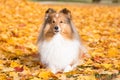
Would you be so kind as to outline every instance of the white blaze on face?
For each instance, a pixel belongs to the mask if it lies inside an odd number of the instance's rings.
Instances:
[[[57,13],[56,16],[57,17],[60,15]]]
[[[56,33],[60,32],[61,28],[60,30],[60,25],[58,24],[55,25],[58,26],[58,31],[57,29],[58,32]],[[55,16],[56,18],[54,19],[58,19],[59,15],[57,12]],[[55,34],[56,32],[56,30],[54,29]]]

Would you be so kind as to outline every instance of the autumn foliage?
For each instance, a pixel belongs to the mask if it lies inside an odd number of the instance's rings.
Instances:
[[[119,80],[120,78],[120,25],[120,6],[115,6],[117,5],[112,6],[100,5],[64,5],[50,5],[37,3],[24,0],[0,0],[0,80],[53,80],[59,80],[57,79],[64,80]],[[87,48],[88,52],[91,56],[90,58],[85,58],[84,64],[79,66],[74,70],[70,72],[66,73],[64,73],[52,74],[49,70],[41,68],[42,67],[38,57],[36,43],[40,28],[42,24],[44,17],[44,12],[49,8],[53,8],[57,10],[59,10],[63,8],[68,8],[72,13],[72,18],[84,44]]]

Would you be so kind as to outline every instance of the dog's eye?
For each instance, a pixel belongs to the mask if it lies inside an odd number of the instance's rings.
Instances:
[[[63,21],[60,21],[60,23],[63,23]]]
[[[53,23],[55,23],[54,19],[52,22]]]

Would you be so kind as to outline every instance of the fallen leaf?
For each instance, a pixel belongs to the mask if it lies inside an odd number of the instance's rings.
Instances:
[[[22,72],[24,70],[23,67],[14,67],[14,70],[17,72]]]

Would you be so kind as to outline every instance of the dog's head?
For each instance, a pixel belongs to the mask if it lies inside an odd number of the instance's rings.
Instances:
[[[61,10],[58,12],[57,13],[54,9],[50,8],[47,10],[46,9],[45,15],[45,19],[39,35],[37,43],[41,42],[39,41],[47,40],[47,41],[51,40],[54,35],[59,34],[63,36],[65,38],[70,40],[75,39],[79,39],[79,35],[74,26],[73,21],[72,23],[71,12],[67,9],[65,8]]]
[[[64,34],[71,33],[72,29],[70,26],[71,24],[70,25],[71,17],[71,12],[65,8],[61,10],[58,12],[57,12],[54,10],[50,8],[46,11],[45,18],[45,23],[46,25],[44,30],[46,31],[44,32],[53,32],[54,34],[59,33]]]
[[[39,36],[38,41],[42,41],[40,40],[45,39],[50,40],[53,36],[57,34],[61,34],[63,37],[68,39],[79,38],[78,35],[77,31],[76,30],[74,27],[73,22],[72,24],[71,12],[67,9],[65,8],[61,10],[58,12],[57,13],[54,9],[50,8],[45,12],[45,20]]]

